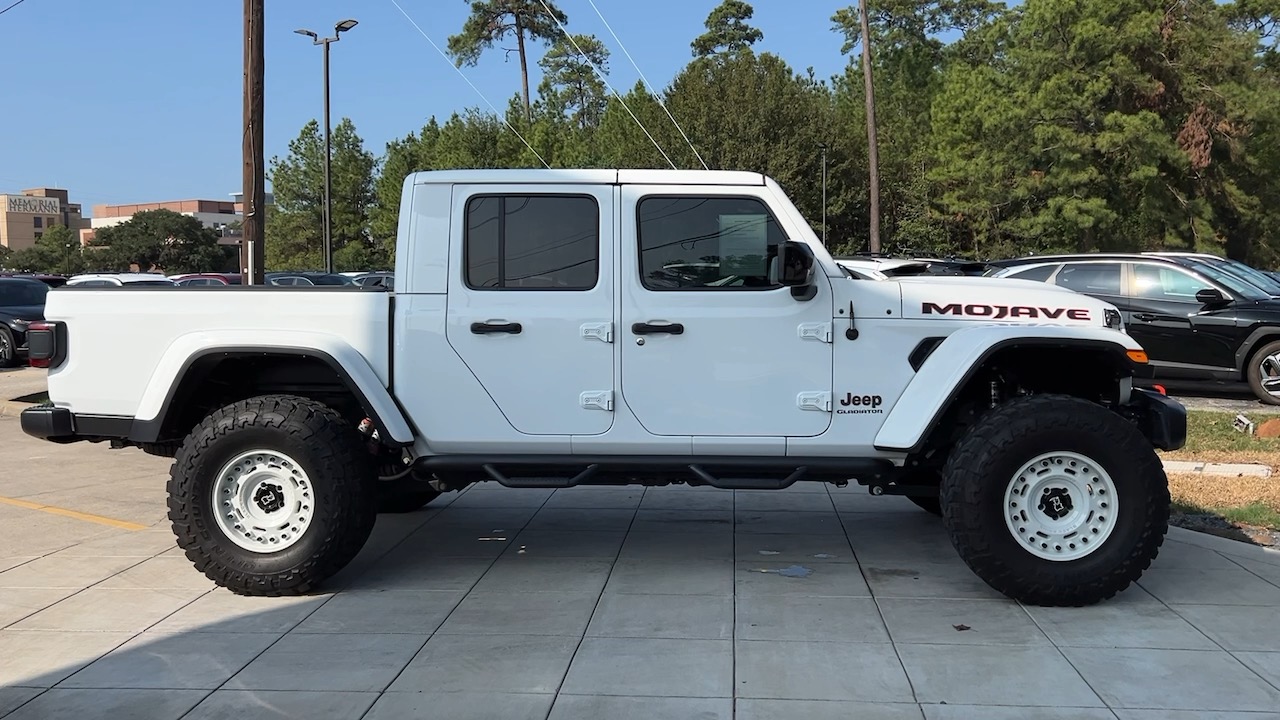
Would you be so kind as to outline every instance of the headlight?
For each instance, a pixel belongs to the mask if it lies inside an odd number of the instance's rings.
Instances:
[[[1106,327],[1123,331],[1124,327],[1123,321],[1121,315],[1118,310],[1110,308],[1104,309],[1104,318]]]

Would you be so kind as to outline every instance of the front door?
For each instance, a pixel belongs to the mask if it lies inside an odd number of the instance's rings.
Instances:
[[[455,186],[450,255],[456,271],[449,273],[446,335],[450,345],[468,367],[509,422],[518,432],[534,435],[592,435],[606,432],[612,426],[614,389],[614,296],[615,187],[489,185],[485,186]],[[439,408],[440,413],[466,413],[468,408]],[[430,372],[430,358],[425,358],[423,372]]]
[[[618,326],[622,357],[622,397],[643,427],[657,436],[816,436],[828,429],[833,356],[829,333],[832,323],[831,288],[827,277],[817,274],[818,296],[806,301],[795,299],[790,288],[777,284],[774,261],[779,243],[788,238],[787,229],[769,209],[764,188],[699,188],[695,194],[663,195],[660,187],[624,186],[620,208],[622,218],[621,256],[622,315]]]
[[[1207,368],[1232,368],[1235,364],[1235,350],[1238,344],[1234,311],[1208,309],[1194,298],[1199,290],[1214,287],[1206,281],[1179,268],[1147,263],[1134,263],[1128,302],[1129,316],[1126,323],[1129,334],[1142,345],[1154,363],[1169,363]]]

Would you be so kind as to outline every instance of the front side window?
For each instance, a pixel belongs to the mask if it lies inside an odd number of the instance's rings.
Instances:
[[[474,196],[468,201],[465,211],[464,253],[467,285],[473,289],[588,290],[597,285],[599,260],[599,205],[591,196],[523,195]]]
[[[778,245],[788,238],[764,203],[754,197],[646,197],[638,203],[638,232],[641,278],[645,287],[652,290],[739,288],[768,289],[780,287],[773,267]]]
[[[1135,286],[1132,294],[1136,297],[1166,301],[1195,303],[1196,292],[1212,287],[1208,283],[1179,269],[1142,264],[1134,265],[1134,274]]]
[[[1040,282],[1046,282],[1058,266],[1051,264],[1039,266],[1009,274],[1007,277],[1012,278]]]
[[[1082,264],[1066,264],[1055,277],[1055,285],[1085,294],[1119,295],[1121,284],[1121,266],[1117,263],[1082,263]]]

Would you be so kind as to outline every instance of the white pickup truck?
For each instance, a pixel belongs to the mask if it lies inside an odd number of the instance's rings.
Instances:
[[[1167,528],[1170,497],[1156,449],[1177,449],[1185,442],[1186,414],[1181,404],[1131,384],[1144,371],[1145,353],[1124,331],[1113,306],[1033,281],[932,276],[867,279],[837,265],[777,183],[755,172],[617,170],[480,170],[417,172],[404,181],[393,292],[370,287],[61,288],[48,294],[46,317],[29,335],[33,364],[47,366],[50,402],[22,413],[24,431],[55,442],[104,441],[172,456],[168,511],[178,543],[199,571],[239,594],[306,593],[348,563],[366,541],[378,512],[415,510],[440,494],[486,480],[512,487],[682,483],[723,488],[780,489],[798,482],[859,483],[875,494],[899,494],[940,515],[962,560],[994,589],[1031,604],[1082,605],[1108,598],[1138,578],[1157,554]]]

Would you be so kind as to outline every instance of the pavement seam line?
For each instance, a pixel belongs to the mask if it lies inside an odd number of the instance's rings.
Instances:
[[[19,499],[0,496],[0,503],[26,509],[38,511],[130,531],[146,530],[148,526],[131,522],[39,503]]]

